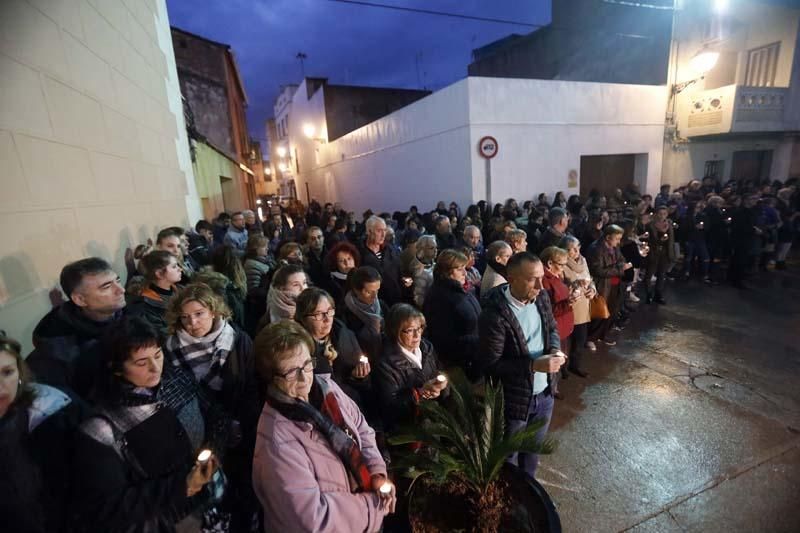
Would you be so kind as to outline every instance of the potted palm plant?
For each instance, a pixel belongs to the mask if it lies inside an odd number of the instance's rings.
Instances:
[[[446,403],[424,402],[420,404],[420,415],[412,426],[404,427],[389,439],[390,444],[400,447],[393,451],[393,470],[410,479],[408,491],[408,517],[413,532],[426,533],[459,531],[487,533],[496,532],[561,532],[560,521],[552,501],[542,486],[532,478],[506,461],[511,454],[518,452],[549,454],[556,445],[551,439],[540,440],[535,437],[544,421],[535,423],[518,433],[506,436],[502,385],[487,382],[483,396],[479,396],[462,373],[456,372],[450,375],[451,391]]]

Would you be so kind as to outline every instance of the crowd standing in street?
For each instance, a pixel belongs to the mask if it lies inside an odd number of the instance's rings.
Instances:
[[[0,442],[3,470],[0,497],[4,528],[22,532],[117,531],[145,532],[204,531],[378,531],[400,496],[391,484],[389,436],[400,427],[418,422],[421,402],[447,402],[451,392],[446,374],[462,371],[478,387],[485,379],[502,382],[507,432],[513,433],[543,419],[539,435],[544,437],[559,397],[558,380],[588,377],[586,361],[613,347],[633,314],[665,304],[670,283],[697,283],[712,295],[724,283],[752,291],[754,277],[785,268],[800,225],[798,181],[719,183],[706,179],[672,191],[666,184],[654,199],[633,185],[606,196],[595,190],[586,197],[541,194],[528,200],[461,207],[441,201],[429,212],[364,213],[362,223],[338,204],[289,202],[262,221],[250,210],[199,221],[190,229],[165,227],[155,239],[126,252],[125,280],[103,258],[89,257],[64,265],[59,279],[63,295],[32,331],[34,350],[25,359],[18,341],[0,335]],[[539,457],[522,452],[507,459],[534,477]]]

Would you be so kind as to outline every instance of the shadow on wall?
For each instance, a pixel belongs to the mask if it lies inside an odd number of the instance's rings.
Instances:
[[[25,254],[15,254],[0,258],[0,305],[6,305],[16,299],[26,296],[40,286],[40,280],[37,274],[37,270],[30,257]]]

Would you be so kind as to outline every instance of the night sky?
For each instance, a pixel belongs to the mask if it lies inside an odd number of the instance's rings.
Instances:
[[[471,50],[512,33],[528,33],[536,28],[530,26],[453,18],[335,2],[330,0],[210,0],[204,3],[193,0],[167,0],[170,24],[190,32],[231,45],[241,71],[249,101],[248,124],[252,137],[263,142],[265,138],[265,121],[272,116],[274,101],[281,85],[300,82],[302,78],[300,63],[295,57],[299,51],[306,54],[305,74],[312,77],[327,77],[331,83],[388,87],[440,89],[466,76]],[[551,0],[363,0],[369,3],[377,3],[542,25],[550,21]],[[418,74],[416,57],[421,57]]]

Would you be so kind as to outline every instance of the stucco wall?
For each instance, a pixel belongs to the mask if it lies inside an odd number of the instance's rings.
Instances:
[[[122,273],[124,248],[143,241],[162,226],[193,223],[201,212],[193,181],[165,4],[163,0],[50,1],[3,0],[0,5],[0,157],[3,192],[0,201],[0,326],[29,347],[33,327],[49,307],[47,292],[56,285],[61,267],[67,262],[91,255],[106,257]]]
[[[580,177],[575,188],[567,188],[570,169],[580,171],[580,156],[616,154],[647,154],[647,172],[640,186],[650,192],[657,192],[660,180],[664,114],[666,109],[667,91],[663,86],[629,85],[560,81],[486,78],[469,78],[470,124],[470,146],[474,199],[485,199],[485,162],[477,150],[479,139],[485,135],[491,135],[498,141],[499,153],[492,161],[492,202],[500,202],[511,196],[519,200],[533,199],[540,191],[551,195],[558,190],[568,194],[579,194]]]
[[[470,176],[467,82],[462,80],[379,120],[346,135],[333,142],[305,148],[316,154],[317,167],[303,174],[308,181],[312,197],[327,201],[338,201],[359,213],[369,208],[383,210],[407,210],[411,204],[419,205],[420,209],[431,209],[438,200],[455,200],[465,205],[472,199]],[[303,122],[303,110],[294,99],[292,124]],[[298,188],[298,193],[305,199],[304,184],[302,189]]]

